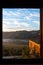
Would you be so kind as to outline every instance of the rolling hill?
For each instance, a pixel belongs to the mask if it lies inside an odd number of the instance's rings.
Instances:
[[[24,39],[29,40],[30,39],[36,41],[36,42],[40,42],[40,34],[39,36],[40,31],[39,30],[37,31],[27,31],[23,30],[25,31],[21,31],[11,32],[3,32],[2,36],[3,34],[3,39],[23,39],[26,40]]]

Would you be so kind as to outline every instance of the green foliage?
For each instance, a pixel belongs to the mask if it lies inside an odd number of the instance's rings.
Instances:
[[[8,52],[9,49],[8,48],[3,50],[3,55],[5,56],[9,56],[9,50]]]
[[[40,58],[40,54],[38,53],[36,53],[35,47],[33,51],[32,52],[32,56],[33,54],[36,58]]]
[[[37,53],[35,56],[37,57],[35,58],[40,58],[40,54]]]

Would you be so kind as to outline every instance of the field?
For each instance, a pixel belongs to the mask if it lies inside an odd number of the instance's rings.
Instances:
[[[40,56],[38,54],[37,56],[35,52],[32,52],[30,55],[30,49],[28,45],[18,45],[14,43],[3,43],[2,47],[3,45],[3,51],[2,49],[3,54],[3,58],[4,57],[10,56],[8,57],[12,56],[10,57],[14,56],[14,58],[19,59],[27,59],[36,58],[40,58]]]

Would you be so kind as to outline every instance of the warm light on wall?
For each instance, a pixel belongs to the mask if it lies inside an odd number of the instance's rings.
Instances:
[[[37,43],[30,40],[29,41],[29,48],[32,50],[36,49],[35,50],[35,52],[40,54],[40,44],[37,44]]]

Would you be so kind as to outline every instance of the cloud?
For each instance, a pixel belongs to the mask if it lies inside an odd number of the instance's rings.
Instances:
[[[40,17],[40,14],[36,13],[30,13],[30,16]]]
[[[20,22],[16,20],[13,20],[12,24],[13,22],[12,26],[8,20],[4,20],[3,27],[3,31],[11,31],[15,30],[13,31],[18,30],[24,30],[27,26],[28,28],[29,26],[31,25],[25,22]],[[24,26],[25,28],[23,28]],[[8,25],[9,25],[9,26],[8,27]]]
[[[31,25],[25,22],[23,22],[19,25],[22,25],[26,27],[29,27]]]
[[[31,19],[33,18],[31,17],[37,17],[37,19],[40,15],[40,14],[34,11],[33,12],[35,13],[33,13],[28,9],[24,9],[26,8],[22,9],[14,10],[7,9],[9,10],[3,10],[3,14],[2,12],[3,16],[3,20],[2,18],[3,22],[3,30],[8,31],[15,31],[19,30],[17,31],[22,30],[29,30],[27,31],[36,29],[38,28],[31,28],[33,27],[31,24],[34,23],[38,25],[39,27],[39,21],[35,21],[37,20],[34,21],[32,20],[36,18]],[[28,19],[30,22],[28,24]],[[33,8],[33,10],[34,10],[34,9]],[[4,16],[5,15],[7,16]],[[32,21],[32,22],[31,23],[31,21]],[[32,27],[31,27],[31,26],[32,26]]]
[[[2,24],[2,31],[7,31],[7,27],[9,26]]]
[[[24,27],[29,27],[31,25],[28,23],[24,22],[20,22],[16,20],[12,21],[15,22],[13,23],[19,27],[26,26]]]
[[[6,15],[7,16],[11,16],[11,15],[8,11],[4,10],[2,12],[3,16]]]
[[[4,30],[5,32],[9,31],[7,32],[12,31],[23,31],[21,30],[31,31],[31,29],[30,28],[26,28],[18,27],[16,28],[5,28]]]
[[[41,23],[38,21],[31,21],[34,23],[39,25]]]
[[[36,28],[30,28],[32,27],[25,28],[19,27],[17,28],[6,28],[2,30],[5,32],[16,31],[20,31],[24,30],[28,31],[37,30]]]
[[[31,20],[31,17],[29,16],[25,16],[24,19]]]
[[[33,29],[30,24],[26,22],[19,22],[18,20],[14,19],[12,20],[11,18],[12,22],[11,24],[10,22],[10,18],[9,20],[5,19],[2,21],[4,22],[3,26],[4,24],[3,31],[16,31],[25,30],[29,31],[38,29],[34,27]],[[32,21],[33,23],[38,24],[39,27],[39,21]]]
[[[3,24],[4,24],[8,25],[12,23],[7,19],[3,19]]]
[[[18,11],[25,11],[26,9],[26,11],[31,9],[27,8],[18,8]],[[16,10],[17,10],[17,9],[16,8]],[[34,10],[34,9],[33,8],[33,10]]]
[[[13,23],[18,25],[20,23],[16,20],[12,21],[15,22]]]
[[[14,16],[15,15],[16,16],[20,16],[21,13],[16,11],[17,12],[11,11],[9,11],[10,14]]]
[[[3,16],[6,15],[6,17],[10,17],[14,16],[12,17],[16,16],[20,16],[22,14],[19,12],[10,11],[8,10],[9,11],[3,10]]]
[[[31,27],[31,25],[27,23],[24,23],[24,22],[23,23],[19,23],[19,22],[18,23],[16,22],[15,24],[16,24],[16,28],[14,24],[14,27],[13,27],[12,26],[10,27],[10,26],[9,27],[5,25],[3,26],[3,31],[5,31],[5,32],[9,32],[9,31],[22,31],[22,30],[31,31],[31,30],[37,30],[38,28],[37,29],[35,27],[34,28],[33,27]],[[22,27],[23,25],[24,27]],[[17,24],[16,23],[17,23]]]
[[[38,10],[39,11],[41,9],[37,8],[30,8],[29,10],[37,11]]]

